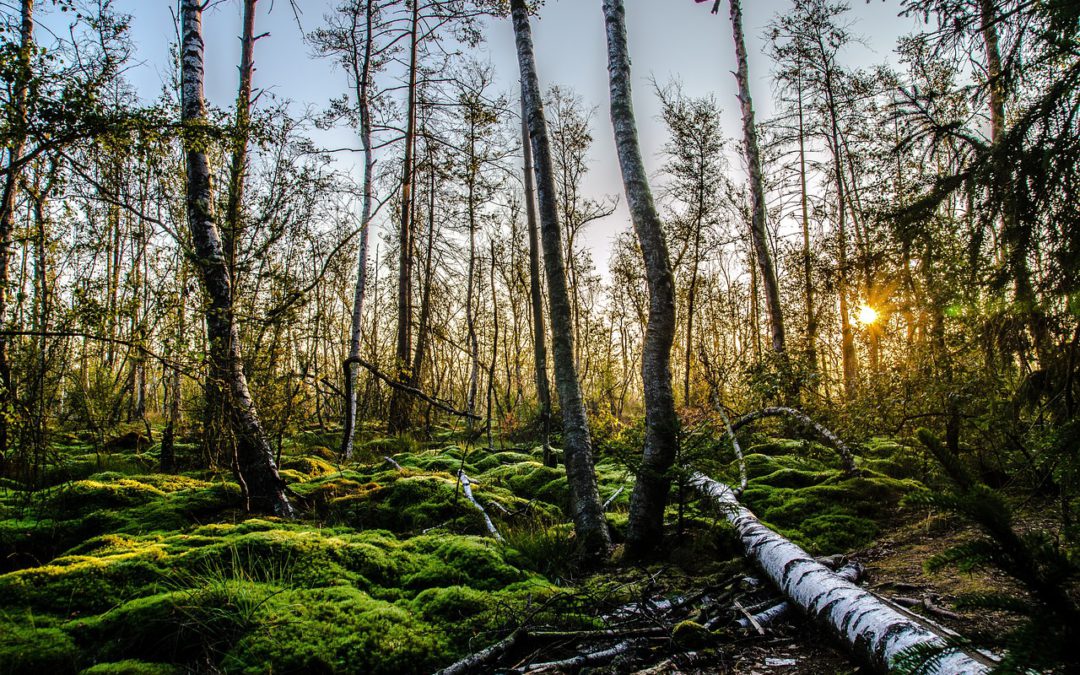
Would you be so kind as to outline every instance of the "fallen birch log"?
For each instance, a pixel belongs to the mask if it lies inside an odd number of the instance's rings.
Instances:
[[[500,542],[504,541],[504,539],[495,527],[492,521],[483,506],[478,502],[473,494],[471,487],[471,482],[467,475],[463,471],[459,471],[458,477],[463,489],[465,496],[482,515],[487,529],[496,540]]]
[[[799,547],[767,528],[747,508],[740,504],[729,487],[698,472],[692,476],[690,484],[723,509],[725,517],[734,526],[747,555],[782,592],[789,601],[828,629],[877,670],[887,671],[894,668],[905,651],[914,648],[941,648],[944,653],[924,672],[954,675],[989,672],[988,664],[960,650],[951,651],[940,637],[888,606],[871,593],[841,578],[816,561]]]
[[[756,628],[763,628],[778,622],[791,614],[795,608],[789,601],[782,601],[752,615],[752,619],[748,617],[742,617],[737,620],[737,624],[743,629]],[[862,566],[854,563],[845,566],[835,573],[838,578],[855,584],[863,572]]]
[[[769,407],[741,416],[730,425],[732,432],[759,419],[780,416],[792,418],[813,431],[830,445],[840,454],[845,469],[849,474],[855,470],[854,456],[849,447],[837,435],[827,428],[817,423],[804,413],[793,408],[778,406]]]

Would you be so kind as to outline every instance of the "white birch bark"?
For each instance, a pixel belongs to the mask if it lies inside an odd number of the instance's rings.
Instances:
[[[729,487],[698,472],[693,475],[690,484],[723,509],[724,515],[736,530],[747,555],[782,592],[789,601],[840,639],[868,663],[880,670],[892,669],[904,651],[921,645],[946,647],[940,637],[891,608],[869,592],[842,578],[817,561],[798,546],[764,526],[751,511],[739,503]],[[968,674],[989,672],[987,667],[964,652],[954,651],[942,656],[924,672],[947,674]]]

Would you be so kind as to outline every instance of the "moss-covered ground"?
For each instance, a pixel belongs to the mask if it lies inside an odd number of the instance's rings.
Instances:
[[[0,483],[0,673],[178,673],[182,672],[293,673],[428,673],[488,644],[524,622],[564,628],[600,625],[591,600],[624,601],[638,592],[618,562],[587,576],[575,576],[564,471],[542,466],[540,448],[507,447],[495,452],[461,443],[448,432],[429,442],[373,437],[359,445],[358,460],[342,465],[328,448],[335,439],[308,432],[286,442],[280,466],[303,517],[291,522],[243,514],[239,489],[229,474],[195,470],[177,475],[154,474],[155,446],[140,443],[102,449],[76,436],[61,438],[34,491],[13,480]],[[749,485],[743,500],[766,522],[817,554],[844,552],[867,545],[901,516],[903,495],[920,488],[927,463],[914,449],[881,440],[863,446],[858,476],[843,476],[833,452],[814,443],[760,437],[746,439]],[[738,545],[717,514],[685,493],[685,503],[669,508],[673,537],[657,567],[667,570],[660,592],[675,593],[741,567]],[[625,524],[633,472],[602,445],[598,471],[602,500],[623,489],[608,507],[616,543]],[[479,512],[464,498],[455,477],[462,468],[474,482],[474,492],[506,540],[501,544],[488,535]],[[700,465],[731,481],[738,472],[718,440]],[[180,449],[198,453],[194,442]]]

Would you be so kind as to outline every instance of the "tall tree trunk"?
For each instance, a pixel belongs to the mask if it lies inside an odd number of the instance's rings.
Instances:
[[[436,230],[435,225],[436,191],[436,165],[432,146],[429,150],[430,156],[429,162],[430,166],[428,198],[428,223],[424,267],[424,281],[422,289],[420,311],[417,329],[417,340],[409,384],[415,388],[420,388],[423,372],[423,365],[426,354],[429,335],[429,328],[431,309],[431,297],[433,285],[433,255]]]
[[[839,142],[839,133],[835,110],[830,106],[832,110],[832,128],[830,144],[832,149],[837,193],[838,265],[838,283],[839,309],[841,324],[841,351],[845,399],[852,400],[855,396],[857,384],[857,359],[854,342],[854,330],[851,323],[849,301],[849,276],[847,252],[846,199],[845,183],[843,178],[842,151]]]
[[[345,459],[350,459],[353,451],[357,401],[356,388],[357,365],[356,360],[360,358],[360,350],[363,327],[363,312],[366,286],[370,223],[372,208],[375,159],[371,143],[370,85],[372,52],[373,0],[365,0],[365,39],[362,59],[358,62],[358,47],[355,43],[356,33],[356,13],[353,14],[353,26],[349,33],[353,52],[351,59],[355,94],[360,121],[360,138],[364,159],[363,188],[361,212],[361,230],[357,268],[357,279],[354,291],[348,356],[344,366],[344,376],[345,408],[343,418],[343,434],[340,454]]]
[[[221,344],[217,351],[225,360],[211,363],[211,371],[224,385],[224,395],[229,422],[237,441],[236,467],[246,496],[249,510],[291,517],[293,510],[285,494],[285,485],[278,474],[271,449],[258,416],[243,369],[239,338],[232,303],[232,290],[219,232],[214,219],[210,164],[200,140],[192,137],[207,126],[203,94],[204,52],[201,19],[203,5],[197,0],[183,0],[181,58],[182,121],[188,132],[185,138],[186,172],[187,176],[186,199],[187,216],[197,263],[210,303],[207,313],[208,338]]]
[[[412,198],[414,169],[413,164],[416,124],[416,95],[418,60],[419,20],[419,2],[414,1],[412,7],[411,22],[407,121],[402,176],[401,207],[399,226],[399,248],[396,356],[396,377],[399,382],[411,382],[410,361],[412,354],[411,326],[412,318],[412,289],[411,284],[412,254]],[[410,428],[411,399],[409,395],[396,387],[392,392],[388,428],[389,433],[400,433]]]
[[[540,414],[544,465],[553,467],[558,464],[549,442],[552,407],[547,367],[546,331],[543,312],[543,302],[540,273],[540,247],[536,208],[532,153],[528,127],[526,103],[523,83],[521,96],[522,138],[526,214],[528,230],[530,295],[533,324],[533,343],[535,378]]]
[[[475,122],[475,114],[469,113],[471,121],[468,137],[469,150],[468,165],[466,174],[467,194],[467,210],[469,251],[468,255],[466,313],[467,333],[469,356],[469,375],[466,411],[471,414],[475,413],[479,374],[479,345],[476,328],[476,306],[479,302],[479,281],[476,268],[476,236],[477,230],[475,186],[476,180],[476,166],[475,147],[476,141]],[[467,417],[467,427],[471,434],[473,426],[473,417]]]
[[[766,228],[766,202],[757,137],[755,117],[749,85],[748,62],[742,25],[741,5],[739,0],[730,0],[730,15],[737,59],[737,70],[736,74],[743,125],[744,149],[748,166],[752,205],[751,220],[751,238],[755,251],[765,298],[766,310],[769,316],[772,350],[778,354],[783,354],[785,350],[785,335],[778,283],[773,259],[769,250]]]
[[[803,241],[803,269],[804,297],[806,317],[806,361],[812,372],[818,371],[817,339],[817,320],[814,305],[811,246],[806,164],[804,117],[802,94],[802,80],[800,74],[798,83],[797,102],[799,145],[800,191],[801,220]]]
[[[14,164],[21,158],[25,144],[27,116],[26,102],[32,67],[31,59],[34,48],[34,0],[21,0],[20,41],[17,77],[11,104],[12,128],[11,140],[5,149],[8,161],[8,172],[4,180],[2,197],[0,195],[0,329],[4,325],[7,313],[10,272],[9,267],[12,250],[15,215],[15,200],[21,173]],[[9,411],[12,407],[13,396],[7,337],[0,334],[0,467],[9,451]]]
[[[571,508],[580,554],[583,559],[595,561],[605,556],[610,547],[610,539],[598,492],[591,441],[581,390],[574,362],[573,326],[562,251],[561,234],[557,211],[553,161],[541,97],[525,0],[511,0],[511,9],[535,168],[542,246],[547,280],[555,377],[563,420],[564,457],[571,495]]]
[[[683,404],[687,406],[691,405],[691,380],[693,357],[693,332],[696,303],[697,282],[699,270],[703,201],[699,195],[699,208],[695,226],[689,285],[687,293],[686,324],[684,356]]]
[[[627,531],[626,554],[632,558],[648,554],[659,545],[663,535],[663,517],[671,482],[669,472],[677,457],[679,424],[675,411],[670,361],[676,330],[674,280],[661,222],[654,204],[639,146],[632,101],[629,57],[625,24],[625,12],[622,0],[604,0],[603,5],[606,25],[612,125],[628,204],[643,257],[650,298],[649,315],[642,351],[642,375],[645,409],[645,435],[642,461],[631,498]]]
[[[176,471],[175,443],[176,428],[180,422],[181,374],[179,368],[173,365],[167,365],[165,374],[166,424],[162,437],[159,459],[161,473],[172,473]],[[187,268],[186,262],[182,257],[180,262],[178,304],[176,333],[172,340],[167,341],[166,357],[174,362],[183,349],[183,342],[186,331],[186,306]]]

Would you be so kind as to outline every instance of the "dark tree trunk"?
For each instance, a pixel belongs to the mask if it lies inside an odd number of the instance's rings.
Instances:
[[[412,378],[409,365],[412,354],[412,289],[411,285],[412,255],[412,202],[416,113],[416,94],[418,59],[419,21],[419,2],[414,2],[412,7],[407,119],[402,177],[401,208],[399,226],[399,252],[397,326],[395,375],[398,382],[410,382]],[[395,389],[391,396],[388,432],[401,433],[411,427],[411,397],[401,390]]]
[[[431,309],[431,298],[433,283],[433,258],[435,230],[436,166],[434,156],[430,156],[430,164],[428,205],[428,223],[424,267],[424,280],[421,297],[420,311],[417,329],[417,342],[412,364],[410,385],[419,389],[421,384],[423,372],[423,365],[426,354],[429,335],[429,328]]]
[[[650,300],[649,315],[642,352],[642,373],[645,409],[645,436],[642,462],[631,498],[627,531],[626,554],[632,558],[647,554],[659,545],[663,534],[663,518],[671,483],[669,472],[677,456],[679,423],[675,412],[670,365],[671,350],[676,333],[674,280],[661,222],[654,204],[639,146],[632,102],[629,57],[622,0],[604,0],[603,5],[606,24],[612,124],[628,204],[643,256]]]
[[[528,231],[529,256],[530,295],[533,324],[533,342],[535,377],[540,414],[544,465],[553,467],[557,465],[557,460],[550,446],[550,435],[552,404],[547,369],[546,331],[544,319],[540,272],[540,249],[535,197],[535,186],[533,171],[532,151],[528,128],[524,90],[521,97],[522,127],[522,139],[524,170],[525,203]]]
[[[769,250],[766,229],[766,207],[760,155],[758,146],[755,117],[749,85],[748,62],[742,25],[741,6],[739,0],[730,0],[730,14],[737,59],[737,78],[743,125],[744,146],[749,174],[752,206],[751,219],[751,236],[761,276],[766,308],[769,316],[772,349],[779,355],[785,351],[785,335],[778,283],[772,256]]]
[[[804,122],[804,113],[802,99],[802,83],[800,74],[798,88],[797,101],[799,145],[800,189],[801,221],[803,240],[803,267],[804,297],[806,317],[806,361],[812,372],[816,372],[818,368],[817,343],[817,321],[814,306],[810,228],[807,183]]]
[[[26,137],[25,126],[27,120],[26,101],[31,74],[31,55],[34,48],[34,0],[22,0],[21,11],[17,77],[11,103],[12,127],[9,145],[6,149],[9,165],[0,199],[0,328],[4,324],[7,313],[10,272],[9,267],[13,243],[15,200],[21,172],[15,165],[22,155]],[[8,351],[7,337],[0,334],[0,407],[4,414],[0,414],[0,466],[3,466],[9,447],[9,417],[7,413],[13,399],[11,372]]]
[[[536,68],[527,8],[524,0],[510,0],[528,123],[534,158],[542,245],[548,290],[555,378],[562,412],[564,456],[571,495],[571,507],[580,554],[584,560],[597,561],[606,555],[610,547],[610,540],[598,492],[590,434],[580,387],[574,362],[573,326],[563,258],[560,226],[558,221],[553,163]]]
[[[285,494],[284,483],[278,475],[272,452],[256,410],[243,369],[239,339],[232,304],[232,290],[219,232],[213,216],[213,199],[209,161],[196,135],[207,125],[203,94],[204,50],[201,21],[202,5],[198,0],[183,0],[181,58],[182,121],[188,133],[185,138],[186,172],[187,176],[186,209],[197,265],[210,302],[206,320],[209,341],[219,343],[211,353],[221,354],[225,359],[211,362],[211,375],[223,384],[223,394],[228,420],[237,441],[236,465],[238,476],[246,495],[249,510],[291,517],[293,510]]]

